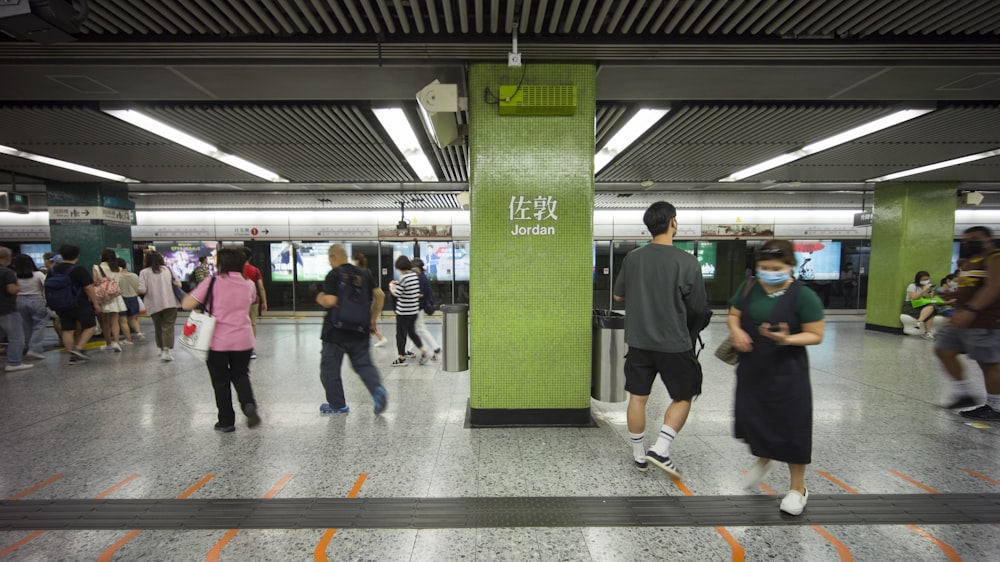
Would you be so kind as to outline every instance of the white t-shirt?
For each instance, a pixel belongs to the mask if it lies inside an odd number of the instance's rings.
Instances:
[[[923,286],[915,283],[910,283],[907,288],[905,298],[905,302],[911,302],[910,293],[918,293],[923,290]],[[921,298],[926,298],[932,296],[932,293]]]

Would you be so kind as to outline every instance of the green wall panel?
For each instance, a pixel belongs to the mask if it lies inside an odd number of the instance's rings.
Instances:
[[[80,264],[92,265],[97,263],[101,252],[105,247],[132,249],[131,226],[116,224],[105,224],[99,220],[74,222],[53,220],[50,212],[50,233],[52,249],[57,253],[60,245],[70,243],[78,245],[81,249]],[[129,200],[127,186],[85,183],[81,184],[60,184],[47,184],[47,203],[50,209],[54,207],[104,207],[116,209],[134,209],[134,203]]]
[[[946,183],[907,183],[892,185],[881,185],[876,188],[873,215],[872,240],[866,322],[870,325],[891,328],[901,328],[899,319],[907,285],[912,282],[916,271],[927,270],[935,286],[950,270],[954,236],[957,185]]]
[[[500,65],[472,65],[469,78],[471,227],[470,332],[471,407],[475,409],[589,409],[593,246],[595,67],[591,65],[526,65],[522,83],[533,85],[577,85],[577,106],[575,116],[544,117],[500,116],[497,105],[486,102],[485,89],[497,94],[501,85],[517,85],[523,70]],[[552,230],[552,234],[511,234],[516,228]]]

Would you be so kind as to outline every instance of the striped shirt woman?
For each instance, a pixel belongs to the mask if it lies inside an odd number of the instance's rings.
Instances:
[[[395,267],[400,273],[400,281],[393,280],[390,284],[390,292],[395,299],[395,309],[397,326],[396,335],[398,358],[393,362],[393,366],[406,366],[405,347],[407,335],[420,350],[421,354],[419,361],[421,365],[427,364],[428,354],[424,349],[422,341],[416,332],[415,326],[419,311],[420,292],[419,279],[416,273],[412,271],[412,265],[410,259],[406,256],[400,256],[395,263]]]

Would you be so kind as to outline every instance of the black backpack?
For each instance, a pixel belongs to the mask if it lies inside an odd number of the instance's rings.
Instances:
[[[77,264],[73,264],[61,273],[55,273],[53,268],[46,278],[44,283],[46,302],[47,307],[52,310],[58,312],[71,310],[76,308],[79,304],[79,297],[82,290],[73,281],[69,274],[77,267]]]
[[[705,346],[700,334],[709,324],[713,315],[712,310],[706,306],[703,312],[699,315],[692,315],[687,318],[687,324],[696,359]]]
[[[327,311],[327,321],[332,328],[359,333],[368,334],[371,328],[371,290],[369,278],[358,268],[351,264],[346,264],[339,267],[334,271],[337,276],[337,305]]]

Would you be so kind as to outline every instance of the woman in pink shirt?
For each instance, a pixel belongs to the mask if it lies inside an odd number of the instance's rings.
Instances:
[[[243,277],[242,272],[245,259],[244,253],[239,248],[224,248],[218,252],[219,276],[202,281],[182,302],[183,310],[192,310],[204,303],[207,310],[216,320],[207,361],[218,409],[218,421],[215,425],[216,431],[227,432],[235,431],[235,414],[232,403],[231,386],[235,388],[243,412],[246,416],[248,428],[256,427],[261,422],[249,377],[250,356],[255,344],[255,340],[249,316],[250,305],[256,300],[256,290],[253,283]]]

